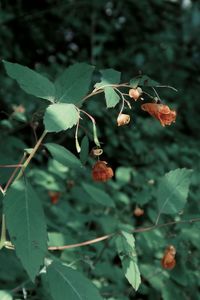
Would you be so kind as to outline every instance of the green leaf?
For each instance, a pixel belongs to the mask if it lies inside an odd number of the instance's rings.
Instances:
[[[104,90],[106,102],[106,105],[108,108],[115,107],[120,100],[120,98],[116,91],[111,87],[105,87]]]
[[[171,171],[168,173],[160,180],[157,193],[156,195],[158,207],[160,213],[169,214],[175,214],[182,210],[185,205],[187,199],[189,188],[191,177],[192,170],[189,170],[184,168],[182,169],[178,169]]]
[[[84,189],[93,200],[99,204],[104,205],[110,207],[115,207],[115,205],[111,197],[105,192],[103,190],[86,183],[83,183],[82,185]]]
[[[86,278],[82,274],[77,271],[58,262],[53,262],[47,269],[47,277],[50,289],[50,293],[54,300],[62,300],[66,299],[73,300],[103,300],[100,295],[96,287]]]
[[[87,93],[88,92],[91,81],[93,70],[94,72],[94,67],[85,63],[76,63],[65,70],[63,74],[57,79],[55,83],[56,91],[56,99],[61,102],[68,103],[72,103],[76,104],[76,103],[80,102]]]
[[[87,136],[84,136],[81,142],[81,146],[80,159],[83,164],[85,164],[87,162],[89,154],[89,141]]]
[[[12,300],[13,298],[11,294],[12,293],[8,293],[10,292],[4,290],[0,290],[0,299],[3,300]]]
[[[137,88],[140,82],[140,77],[138,76],[130,80],[130,86],[135,89]]]
[[[3,62],[7,73],[11,78],[15,79],[22,89],[29,94],[33,95],[37,97],[41,98],[54,102],[55,94],[55,89],[54,85],[50,80],[36,72],[22,65],[16,63],[12,63],[4,60]]]
[[[116,240],[116,244],[118,253],[121,260],[123,270],[125,274],[125,276],[129,282],[136,291],[139,287],[141,282],[140,273],[137,263],[137,257],[135,249],[135,240],[132,234],[123,231],[117,236]]]
[[[41,265],[43,265],[44,259],[47,249],[47,235],[46,228],[45,219],[41,203],[37,195],[32,187],[29,182],[18,181],[13,183],[11,187],[7,193],[4,199],[4,211],[6,219],[6,223],[10,238],[16,249],[16,253],[21,261],[23,266],[27,272],[33,282],[35,277],[38,273]]]
[[[106,70],[101,70],[100,72],[102,76],[101,81],[101,82],[95,84],[96,89],[97,88],[100,88],[106,85],[113,84],[118,84],[120,81],[121,73],[113,69],[104,69]]]
[[[63,104],[57,103],[59,104],[54,104],[49,106],[46,110],[44,117],[44,121],[45,129],[49,132],[59,132],[71,128],[75,125],[76,125],[79,119],[79,114],[74,104]]]
[[[51,154],[55,160],[56,160],[60,163],[65,166],[72,167],[81,167],[82,165],[79,159],[72,153],[67,149],[60,145],[52,143],[46,143],[45,146]]]
[[[156,81],[150,78],[150,77],[146,75],[142,75],[139,77],[139,81],[138,85],[141,86],[151,86],[155,87],[159,85],[159,82]]]

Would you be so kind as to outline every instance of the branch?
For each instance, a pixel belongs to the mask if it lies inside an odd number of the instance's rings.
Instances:
[[[56,246],[48,247],[48,250],[52,251],[59,250],[63,250],[68,249],[85,246],[100,242],[101,241],[106,240],[113,237],[113,236],[117,234],[116,232],[114,233],[113,233],[96,238],[97,239],[88,240],[84,242],[62,246]],[[178,224],[187,223],[191,223],[200,222],[200,218],[196,218],[188,220],[173,221],[158,225],[153,225],[148,227],[144,227],[133,229],[132,233],[138,233],[150,231],[155,229],[173,225]]]

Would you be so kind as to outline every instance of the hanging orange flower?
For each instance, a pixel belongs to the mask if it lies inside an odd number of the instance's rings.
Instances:
[[[49,191],[48,193],[52,204],[57,204],[57,202],[58,202],[60,197],[60,193],[58,192],[53,191]]]
[[[176,254],[176,250],[174,246],[172,245],[168,246],[165,250],[165,251],[164,255],[161,261],[161,264],[164,269],[170,269],[170,270],[174,268],[176,264],[175,256]]]
[[[93,167],[92,172],[92,177],[94,181],[100,181],[104,182],[112,178],[114,175],[112,168],[111,168],[107,166],[107,162],[103,161],[97,161]]]
[[[176,111],[170,109],[167,105],[155,103],[146,103],[141,106],[142,110],[146,111],[155,118],[158,119],[163,127],[166,125],[171,125],[172,122],[175,122],[176,118]]]

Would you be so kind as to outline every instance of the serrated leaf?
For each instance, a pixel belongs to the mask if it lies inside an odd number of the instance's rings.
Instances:
[[[83,164],[85,164],[87,162],[89,154],[89,141],[87,136],[84,136],[81,142],[81,146],[80,159]]]
[[[28,181],[24,182],[25,181],[18,181],[13,183],[6,195],[4,199],[4,210],[6,221],[7,228],[10,236],[11,242],[15,245],[16,253],[25,269],[30,277],[33,282],[35,277],[38,274],[40,267],[43,264],[47,249],[47,236],[45,219],[41,203],[37,195],[32,187]]]
[[[37,97],[45,99],[50,101],[53,102],[55,97],[55,88],[53,83],[47,78],[38,73],[31,69],[22,65],[16,63],[12,63],[4,60],[3,62],[7,73],[11,78],[15,79],[22,89],[29,94],[33,95]]]
[[[44,117],[44,121],[45,129],[49,132],[59,132],[71,128],[75,125],[76,125],[79,119],[79,114],[74,104],[66,104],[56,103],[58,104],[53,104],[49,106],[46,110]]]
[[[106,85],[111,84],[118,84],[120,81],[121,73],[113,69],[104,69],[106,70],[101,70],[100,72],[102,76],[101,78],[101,82],[95,84],[96,89],[97,88],[100,88]]]
[[[71,103],[75,104],[81,101],[86,94],[88,92],[91,81],[93,70],[94,72],[94,67],[85,63],[76,63],[65,70],[63,74],[57,79],[55,83],[56,91],[56,99],[61,102],[67,103]]]
[[[192,170],[189,170],[184,168],[182,169],[178,169],[171,171],[168,173],[160,180],[157,193],[156,195],[158,208],[160,213],[169,214],[175,214],[182,210],[185,205],[187,199],[191,177],[191,174]]]
[[[140,272],[137,263],[137,257],[135,249],[135,241],[133,235],[129,233],[123,231],[117,236],[116,240],[116,244],[118,253],[121,260],[123,270],[125,274],[125,276],[134,289],[136,290],[138,289],[141,282]]]
[[[115,207],[115,205],[111,197],[105,192],[103,190],[86,183],[83,183],[82,185],[84,189],[93,200],[99,204],[110,207]]]
[[[67,149],[60,145],[52,143],[46,143],[45,146],[51,154],[55,160],[56,160],[63,165],[69,167],[81,167],[82,165],[79,159],[72,153]]]
[[[100,295],[96,287],[83,275],[79,272],[58,262],[53,262],[47,269],[47,279],[49,284],[51,296],[52,296],[54,300],[62,300],[66,299],[73,300],[103,300]]]
[[[106,102],[106,105],[108,108],[115,107],[120,100],[120,98],[116,91],[111,87],[105,87],[104,90]]]

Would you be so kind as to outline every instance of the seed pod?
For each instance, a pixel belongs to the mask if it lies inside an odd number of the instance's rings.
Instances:
[[[92,172],[92,177],[94,181],[104,182],[112,178],[114,175],[112,168],[107,166],[107,162],[103,161],[97,161],[93,167]]]
[[[126,114],[119,114],[117,120],[118,127],[119,126],[127,125],[130,121],[130,115]]]
[[[176,264],[175,256],[176,254],[176,250],[174,246],[172,245],[168,246],[165,250],[165,251],[164,255],[161,261],[161,264],[164,269],[168,269],[170,270],[174,268]]]
[[[142,89],[139,87],[135,89],[130,89],[129,92],[129,96],[135,100],[135,101],[140,97],[142,93]]]

